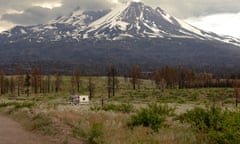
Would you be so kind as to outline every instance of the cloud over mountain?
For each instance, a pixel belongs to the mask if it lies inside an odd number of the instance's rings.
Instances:
[[[65,15],[68,15],[78,7],[81,7],[81,9],[106,9],[113,8],[117,4],[121,3],[125,3],[129,1],[140,1],[152,6],[155,7],[159,6],[160,7],[170,14],[182,19],[195,18],[218,14],[230,13],[233,15],[237,15],[240,11],[239,0],[203,0],[181,0],[179,3],[179,0],[50,0],[52,1],[46,0],[21,0],[21,2],[14,0],[8,0],[6,1],[2,0],[0,3],[0,31],[8,29],[15,25],[31,25],[36,24],[45,23],[54,18]],[[232,25],[227,27],[233,27]]]

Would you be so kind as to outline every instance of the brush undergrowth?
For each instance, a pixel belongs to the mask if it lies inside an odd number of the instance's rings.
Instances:
[[[147,108],[143,108],[134,115],[131,118],[128,123],[128,126],[131,128],[142,125],[142,126],[147,127],[149,127],[156,132],[158,132],[159,128],[160,128],[167,125],[164,125],[164,124],[166,117],[173,113],[175,109],[170,107],[167,105],[149,104]]]
[[[133,105],[128,103],[129,104],[107,104],[102,107],[96,106],[91,107],[90,109],[93,111],[97,111],[101,110],[106,111],[111,111],[115,112],[130,113],[135,111],[135,110]]]
[[[208,144],[209,143],[224,144],[231,144],[240,143],[240,113],[236,111],[222,110],[221,108],[213,106],[207,109],[200,108],[196,108],[185,113],[177,117],[182,123],[187,123],[191,125],[191,127],[195,129],[199,137],[203,139],[207,139]]]

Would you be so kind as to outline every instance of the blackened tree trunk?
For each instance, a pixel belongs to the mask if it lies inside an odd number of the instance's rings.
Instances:
[[[75,80],[77,87],[77,92],[80,92],[80,74],[81,76],[80,69],[79,71],[78,69],[74,71]]]
[[[116,82],[115,81],[116,70],[113,66],[111,70],[112,76],[112,96],[115,96],[115,86]]]
[[[24,71],[21,67],[17,67],[15,71],[15,72],[17,76],[16,77],[17,90],[17,94],[19,97],[22,92],[24,85]]]
[[[141,71],[140,73],[140,67],[138,66],[134,66],[131,70],[131,81],[134,91],[136,89],[136,85],[139,84],[140,81],[139,80]]]
[[[111,78],[111,74],[112,73],[108,72],[107,86],[108,92],[108,98],[111,98],[111,85],[112,87],[111,82],[112,82]]]
[[[115,96],[115,92],[116,84],[117,80],[116,79],[117,72],[115,67],[113,66],[111,66],[108,70],[108,78],[107,82],[108,94],[108,98],[112,97],[110,96]]]
[[[32,83],[35,95],[36,94],[37,94],[39,89],[41,89],[41,73],[40,69],[36,68],[35,68],[31,70],[33,71],[31,73],[32,77]]]
[[[15,77],[11,76],[10,81],[10,91],[12,96],[14,96],[15,88],[15,83],[14,78]]]
[[[30,83],[31,79],[31,78],[29,74],[27,73],[25,78],[25,82],[24,85],[26,88],[26,93],[28,97],[30,93],[30,91],[31,81]]]
[[[4,85],[4,74],[5,76],[4,72],[0,71],[0,95],[3,95],[4,93],[4,88],[5,90]]]
[[[50,93],[50,89],[51,81],[51,77],[48,73],[47,78],[47,92]]]
[[[60,73],[61,72],[57,72],[56,76],[54,77],[56,77],[55,82],[55,91],[56,93],[59,92],[61,85],[62,81],[62,77]]]
[[[92,81],[92,77],[89,77],[88,83],[89,95],[89,99],[91,100],[94,96],[95,85],[94,85]]]

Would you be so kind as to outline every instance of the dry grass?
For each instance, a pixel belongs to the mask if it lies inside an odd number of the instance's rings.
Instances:
[[[84,143],[88,143],[90,133],[93,131],[93,126],[97,124],[101,126],[100,130],[103,134],[98,138],[98,142],[103,142],[109,144],[120,144],[124,143],[129,144],[135,144],[144,143],[142,144],[163,143],[177,144],[186,143],[192,143],[195,141],[194,136],[190,128],[175,122],[170,118],[166,121],[170,126],[169,128],[165,128],[161,129],[158,133],[154,132],[151,128],[141,126],[130,129],[127,125],[128,119],[129,121],[130,114],[117,113],[100,111],[99,112],[85,111],[73,112],[75,111],[67,111],[63,112],[57,112],[51,113],[51,116],[54,121],[55,125],[57,125],[61,132],[61,136],[68,137],[68,142],[80,141]]]
[[[51,127],[56,129],[56,134],[53,136],[59,144],[91,143],[91,142],[111,144],[159,144],[175,144],[198,143],[198,139],[188,125],[184,125],[174,120],[172,116],[167,118],[166,123],[169,127],[164,127],[159,129],[159,132],[154,132],[151,128],[140,126],[130,129],[127,125],[129,119],[134,112],[130,113],[126,113],[106,111],[91,111],[89,107],[96,106],[101,107],[101,96],[104,96],[104,104],[117,104],[128,103],[133,104],[134,108],[138,110],[153,102],[167,104],[172,107],[176,107],[175,114],[177,115],[185,112],[197,106],[204,107],[213,103],[221,105],[221,95],[224,95],[225,108],[234,106],[233,93],[233,89],[224,89],[223,93],[221,89],[170,89],[163,92],[155,88],[154,83],[148,80],[142,81],[141,89],[136,90],[132,90],[130,82],[119,77],[120,87],[117,91],[116,96],[107,100],[106,77],[94,77],[93,82],[95,85],[95,96],[89,105],[74,106],[69,104],[68,100],[70,85],[70,77],[64,77],[65,85],[64,84],[65,89],[59,93],[41,94],[29,97],[18,98],[14,100],[9,100],[6,96],[0,97],[0,103],[9,103],[13,102],[24,103],[34,103],[35,105],[30,108],[22,108],[15,111],[12,106],[5,107],[1,109],[2,112],[7,113],[12,112],[11,115],[12,115],[26,126],[31,123],[31,118],[41,113],[46,114],[51,121]],[[88,78],[82,78],[81,94],[88,94],[87,88]]]

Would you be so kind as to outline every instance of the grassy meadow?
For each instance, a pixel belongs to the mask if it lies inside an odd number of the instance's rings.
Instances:
[[[133,90],[130,78],[117,78],[116,92],[115,96],[108,97],[107,81],[107,77],[91,77],[91,81],[93,85],[93,97],[89,104],[81,105],[72,105],[69,101],[69,96],[73,94],[85,95],[89,95],[89,77],[81,77],[80,90],[78,93],[76,86],[72,86],[70,76],[63,76],[61,86],[59,92],[43,93],[35,93],[30,87],[30,97],[23,93],[19,96],[15,93],[0,95],[0,109],[1,113],[9,116],[20,122],[27,130],[50,136],[56,143],[69,144],[81,143],[86,144],[160,144],[213,143],[240,143],[240,117],[239,108],[235,108],[235,102],[234,89],[230,88],[210,88],[188,89],[167,89],[163,90],[157,89],[154,81],[148,80],[141,80],[137,88]]]

